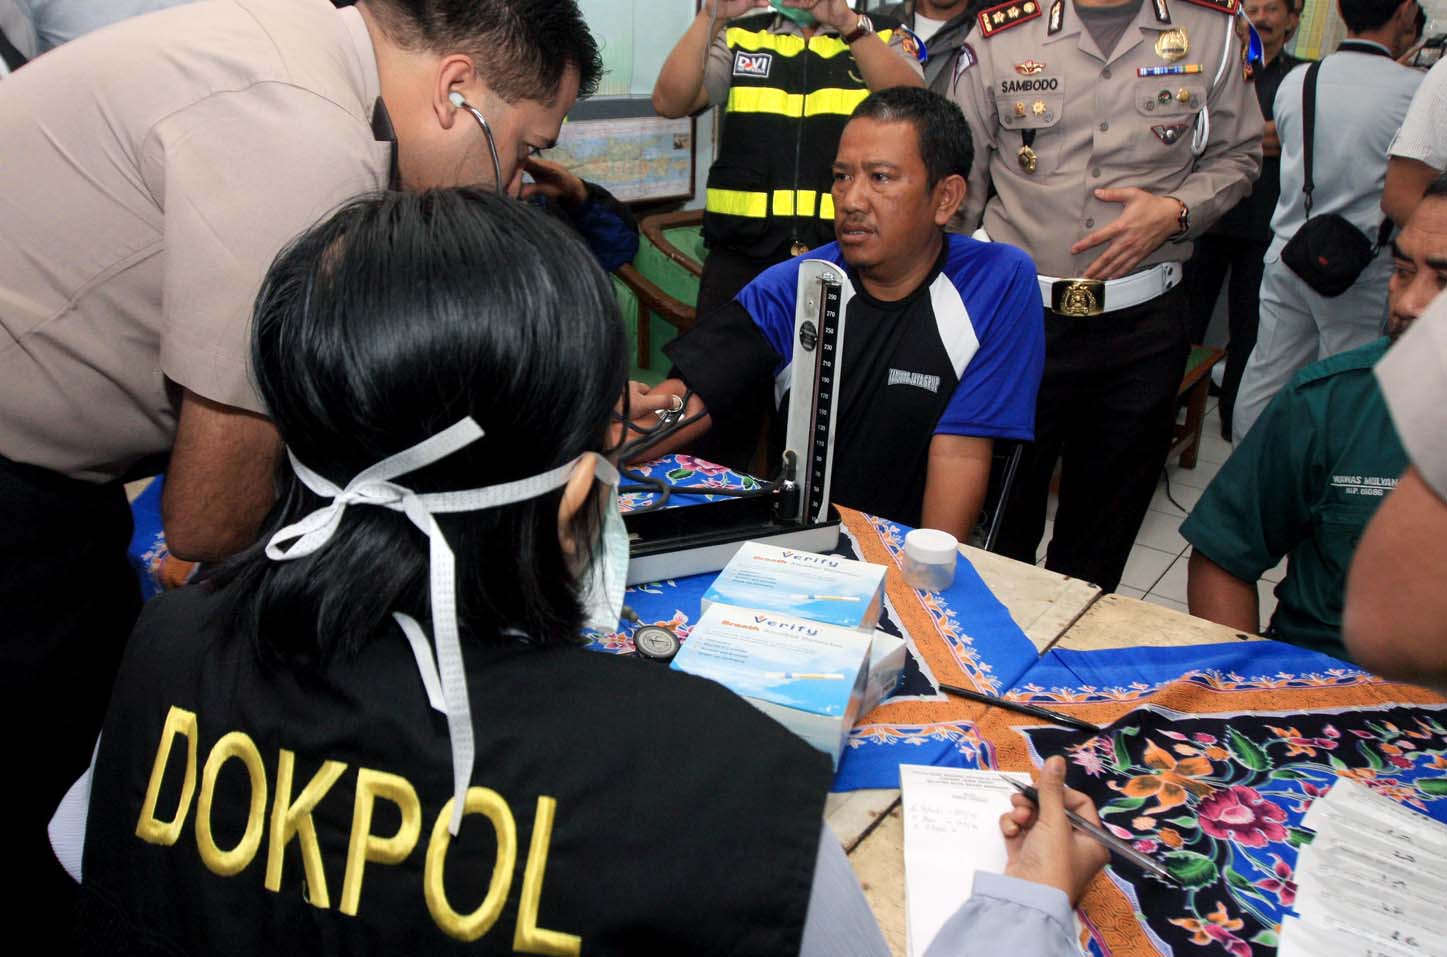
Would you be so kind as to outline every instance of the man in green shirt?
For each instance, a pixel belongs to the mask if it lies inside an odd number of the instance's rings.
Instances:
[[[1222,467],[1180,530],[1194,548],[1189,563],[1188,596],[1191,613],[1252,634],[1260,629],[1257,580],[1284,557],[1289,557],[1288,572],[1275,591],[1278,603],[1265,635],[1339,657],[1346,657],[1341,628],[1347,569],[1364,527],[1407,466],[1407,459],[1372,370],[1403,330],[1447,284],[1447,180],[1435,182],[1393,245],[1394,268],[1389,285],[1389,336],[1304,368],[1271,405]]]

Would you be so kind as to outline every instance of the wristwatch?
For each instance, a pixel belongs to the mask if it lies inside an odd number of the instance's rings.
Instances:
[[[842,37],[846,45],[851,45],[858,40],[867,35],[874,33],[874,29],[871,21],[866,15],[860,14],[856,23],[855,28]]]
[[[1179,238],[1184,236],[1189,232],[1190,224],[1189,207],[1185,202],[1174,196],[1168,197],[1179,204],[1180,208],[1177,220],[1178,226],[1177,232],[1173,238]]]

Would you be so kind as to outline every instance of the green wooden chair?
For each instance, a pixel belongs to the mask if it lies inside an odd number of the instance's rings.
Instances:
[[[613,274],[620,307],[634,344],[633,377],[651,385],[663,380],[670,365],[661,348],[679,333],[692,328],[696,321],[695,305],[705,252],[701,233],[702,211],[648,215],[640,221],[641,240],[639,252],[632,263],[622,267]]]
[[[1178,402],[1186,407],[1185,421],[1175,425],[1169,456],[1178,455],[1181,468],[1191,469],[1196,467],[1210,384],[1210,369],[1225,358],[1225,351],[1200,345],[1193,345],[1188,359],[1184,376],[1178,391]]]

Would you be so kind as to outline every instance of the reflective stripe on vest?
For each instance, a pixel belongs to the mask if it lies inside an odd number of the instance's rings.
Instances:
[[[759,219],[769,216],[813,216],[817,214],[820,219],[833,221],[835,212],[832,194],[808,190],[776,190],[770,192],[707,188],[705,210],[713,213]]]
[[[736,86],[730,89],[726,110],[730,112],[766,113],[795,118],[829,115],[851,116],[856,107],[870,94],[868,89],[825,88],[806,94],[791,94],[776,88]]]
[[[785,57],[796,56],[805,50],[805,42],[802,37],[791,34],[774,34],[764,30],[752,30],[741,27],[729,27],[725,33],[726,44],[732,49],[741,49],[751,52],[767,50]],[[808,40],[809,51],[822,58],[828,59],[849,51],[849,47],[838,34],[817,34]],[[876,35],[887,45],[893,33],[890,29],[878,30]]]

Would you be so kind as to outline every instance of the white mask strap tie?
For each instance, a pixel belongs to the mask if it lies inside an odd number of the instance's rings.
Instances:
[[[484,510],[534,498],[564,485],[584,456],[534,477],[463,491],[421,494],[390,480],[437,462],[482,437],[484,432],[469,416],[441,432],[358,473],[343,489],[304,465],[289,448],[287,457],[301,482],[330,503],[272,534],[265,551],[269,559],[287,561],[313,554],[329,542],[349,505],[370,505],[402,512],[429,540],[429,584],[436,666],[420,625],[409,616],[393,613],[412,648],[430,705],[446,714],[454,776],[454,804],[448,830],[455,836],[459,829],[474,765],[475,743],[457,621],[454,555],[433,514]],[[599,458],[599,471],[613,467]]]

